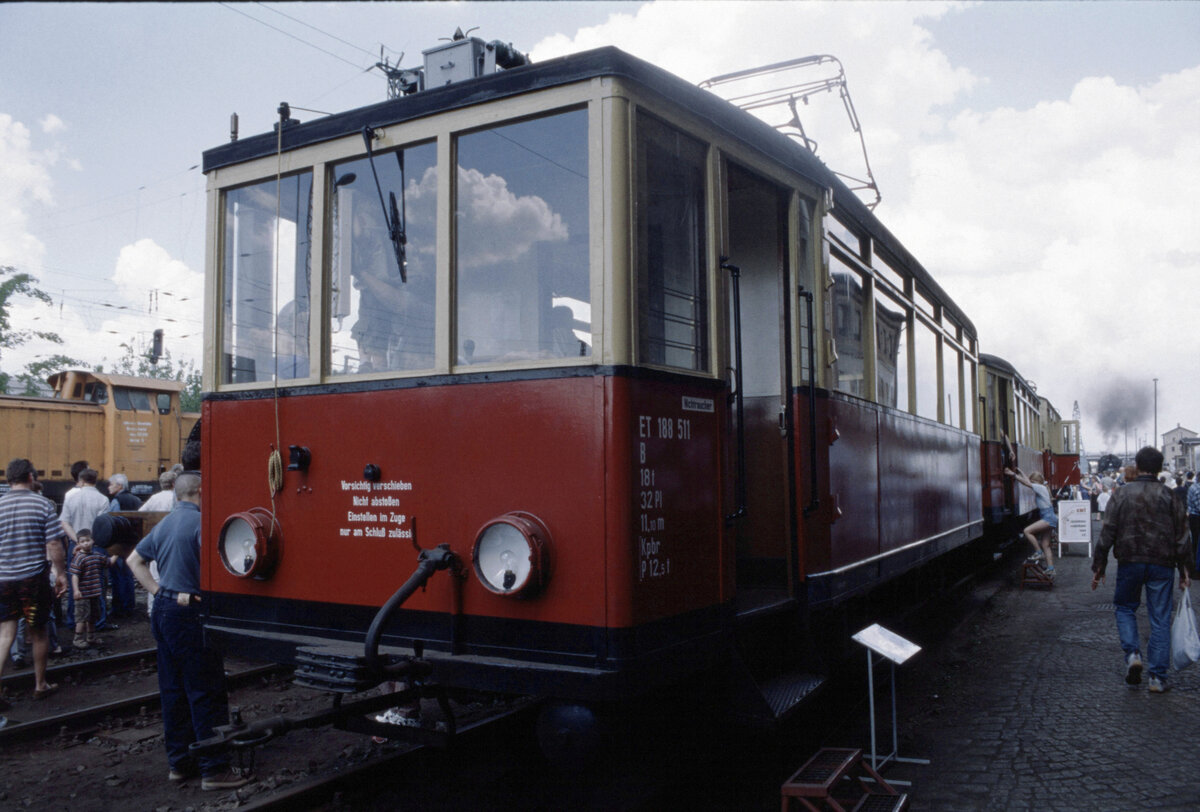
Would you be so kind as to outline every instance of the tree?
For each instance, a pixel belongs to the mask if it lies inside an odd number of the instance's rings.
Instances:
[[[12,266],[0,265],[0,355],[3,350],[17,348],[36,338],[58,344],[63,344],[62,338],[54,332],[34,330],[15,330],[11,322],[11,311],[21,298],[52,305],[51,296],[36,286],[37,279],[26,272],[19,272]],[[7,392],[13,381],[10,374],[0,372],[0,391]],[[26,380],[31,373],[27,371],[25,375],[18,377],[19,381]]]
[[[113,364],[112,373],[184,382],[184,388],[180,394],[180,407],[182,411],[199,411],[201,403],[201,374],[193,361],[174,360],[168,349],[156,364],[148,356],[136,353],[132,344],[123,342],[121,346],[125,353]],[[102,365],[97,367],[97,371],[105,371]]]
[[[87,364],[77,359],[57,353],[51,357],[29,363],[24,372],[16,377],[14,391],[10,393],[26,396],[39,396],[45,394],[46,380],[51,374],[67,369],[76,368],[87,368]]]

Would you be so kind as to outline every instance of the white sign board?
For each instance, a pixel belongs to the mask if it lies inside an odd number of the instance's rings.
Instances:
[[[902,664],[922,649],[915,644],[876,623],[851,636],[854,640],[897,664]]]
[[[1058,535],[1060,543],[1087,543],[1091,541],[1091,513],[1089,500],[1063,500],[1058,503]]]

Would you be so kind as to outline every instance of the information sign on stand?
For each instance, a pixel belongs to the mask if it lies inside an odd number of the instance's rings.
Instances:
[[[1092,555],[1091,520],[1091,505],[1090,500],[1063,500],[1058,502],[1058,555],[1062,557],[1062,548],[1064,544],[1081,543],[1087,544],[1089,559]]]
[[[920,647],[878,624],[872,624],[852,636],[853,640],[863,645],[867,650],[867,660],[871,745],[871,767],[880,771],[889,761],[926,765],[930,763],[928,759],[918,758],[903,758],[898,755],[898,741],[895,666],[904,663],[921,650]],[[877,753],[875,695],[873,674],[876,654],[889,661],[891,672],[892,751],[880,758]],[[908,784],[902,781],[890,781],[897,784]]]

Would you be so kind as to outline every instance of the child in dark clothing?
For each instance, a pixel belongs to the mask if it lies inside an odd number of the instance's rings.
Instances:
[[[94,541],[90,530],[82,529],[77,531],[77,544],[69,569],[72,580],[74,597],[76,602],[76,621],[74,648],[87,648],[98,642],[94,636],[94,617],[99,616],[99,603],[103,595],[101,575],[103,570],[109,563],[107,556],[93,549]]]

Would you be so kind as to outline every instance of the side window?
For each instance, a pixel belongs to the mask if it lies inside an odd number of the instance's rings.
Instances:
[[[708,297],[706,268],[705,145],[652,118],[641,114],[637,121],[636,205],[638,304],[638,343],[639,361],[691,370],[708,370]]]
[[[457,138],[457,172],[455,180],[456,306],[455,364],[519,362],[541,359],[579,359],[592,355],[589,241],[588,111],[576,110],[464,134]]]
[[[939,370],[937,362],[937,336],[931,327],[919,318],[914,320],[915,346],[917,412],[919,416],[934,420],[938,420],[938,382]]]
[[[308,377],[309,283],[311,269],[312,191],[311,172],[281,179],[278,185],[274,179],[226,192],[224,206],[224,249],[222,258],[221,383],[269,382],[275,377],[287,379]]]
[[[961,406],[960,371],[961,366],[960,355],[957,349],[948,342],[943,342],[943,367],[942,376],[944,391],[945,405],[944,422],[952,426],[961,427]]]
[[[876,399],[881,404],[907,411],[909,403],[908,392],[908,357],[907,318],[903,306],[886,296],[877,294],[875,318],[876,354]]]
[[[333,168],[329,371],[332,375],[433,369],[435,356],[436,269],[436,208],[437,186],[436,145],[431,143],[374,155],[374,172],[378,174],[380,186],[377,190],[370,160],[364,158],[339,164]],[[393,194],[404,233],[405,278],[403,282],[379,194],[389,205]]]
[[[133,409],[129,390],[123,387],[114,387],[113,398],[114,405],[117,410],[124,411],[129,411]]]
[[[866,395],[864,383],[865,355],[863,321],[865,300],[862,280],[858,272],[850,268],[835,254],[831,254],[830,271],[833,284],[831,294],[833,298],[834,332],[837,353],[835,386],[837,390],[861,397]]]
[[[157,409],[161,415],[166,415],[170,413],[171,397],[169,393],[158,393],[156,396]]]

